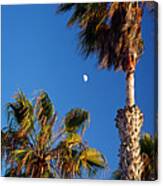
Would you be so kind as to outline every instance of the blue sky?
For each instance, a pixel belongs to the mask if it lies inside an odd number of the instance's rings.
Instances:
[[[95,56],[91,56],[86,60],[80,55],[77,46],[77,26],[70,29],[66,28],[66,23],[69,17],[69,13],[58,15],[55,13],[56,5],[14,5],[12,6],[2,6],[2,87],[2,126],[6,125],[5,104],[10,101],[13,101],[12,97],[18,89],[23,90],[27,97],[32,98],[37,90],[43,89],[47,91],[55,106],[60,118],[62,118],[71,108],[78,107],[87,109],[90,113],[91,117],[91,123],[85,134],[85,138],[89,143],[89,145],[96,148],[104,153],[108,160],[109,166],[109,172],[105,176],[106,180],[118,166],[118,151],[120,142],[117,128],[114,121],[117,109],[123,107],[125,103],[125,74],[122,72],[116,72],[97,69],[97,60]],[[154,37],[154,21],[153,14],[149,13],[145,10],[143,18],[143,37],[145,45],[144,53],[137,66],[136,75],[136,102],[144,114],[144,125],[141,132],[147,132],[154,133],[154,75],[155,71],[154,64],[156,62],[154,58]],[[83,73],[88,74],[89,78],[88,82],[83,82],[82,77]]]

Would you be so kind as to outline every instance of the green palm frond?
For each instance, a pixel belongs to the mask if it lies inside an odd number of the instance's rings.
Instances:
[[[66,139],[65,138],[66,146],[67,144],[68,148],[72,148],[74,146],[78,145],[82,143],[82,138],[79,134],[75,133],[70,133]]]
[[[149,133],[145,133],[142,137],[140,141],[141,149],[141,153],[145,153],[149,155],[150,157],[152,155],[155,149],[154,147],[155,143],[154,139],[153,139]]]
[[[106,167],[107,164],[105,159],[103,155],[100,152],[93,148],[87,148],[83,151],[82,152],[80,156],[80,159],[82,163],[83,167],[88,168],[91,166],[94,166],[102,168]]]
[[[38,135],[37,136],[37,140],[38,144],[41,149],[45,148],[49,143],[51,139],[52,135],[52,130],[54,125],[56,121],[57,116],[54,109],[54,106],[49,97],[47,93],[43,91],[42,90],[38,96],[37,95],[36,101],[34,106],[35,110],[35,114],[38,122],[40,126],[40,131]]]
[[[35,108],[35,110],[37,119],[40,125],[42,126],[46,125],[49,120],[50,120],[53,115],[54,117],[55,112],[54,107],[47,93],[43,91],[42,90],[36,99]]]
[[[66,130],[68,132],[75,132],[79,130],[80,129],[82,129],[82,133],[84,133],[86,129],[88,124],[89,124],[90,120],[89,112],[86,111],[82,109],[76,108],[77,109],[73,109],[67,113],[64,121]]]
[[[18,127],[17,127],[17,136],[21,137],[27,134],[33,129],[34,125],[34,121],[33,108],[31,103],[21,91],[19,91],[14,97],[16,102],[12,103],[9,103],[7,106],[9,117],[8,115],[10,126],[10,128],[13,130],[15,130],[16,128],[13,128],[12,123],[14,122],[10,122],[10,121],[14,120],[14,121]]]
[[[142,178],[144,180],[153,180],[157,179],[157,169],[158,159],[157,155],[158,151],[157,147],[158,148],[157,136],[156,134],[153,138],[149,133],[145,133],[142,137],[140,141],[141,150],[141,154],[145,154],[148,158],[149,159],[149,163],[146,165],[145,170],[143,173]]]

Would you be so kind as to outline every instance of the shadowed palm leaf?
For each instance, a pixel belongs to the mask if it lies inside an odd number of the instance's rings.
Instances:
[[[33,127],[34,118],[33,115],[33,110],[31,102],[27,100],[24,94],[21,91],[14,96],[14,97],[16,101],[15,103],[10,103],[7,105],[8,113],[8,122],[9,128],[15,132],[17,136],[21,137],[24,136],[33,129],[34,125]],[[12,125],[16,125],[18,127],[16,127]]]
[[[141,149],[141,153],[147,155],[148,159],[148,161],[145,167],[145,171],[143,172],[142,179],[145,180],[155,180],[157,177],[157,170],[158,158],[157,154],[158,152],[158,148],[157,150],[158,146],[157,136],[156,134],[153,138],[149,133],[145,133],[142,137],[140,141]]]
[[[87,111],[80,109],[73,109],[69,112],[68,112],[65,118],[65,123],[66,131],[69,132],[75,132],[81,128],[82,129],[82,133],[84,133],[84,130],[85,132],[87,126],[88,126],[90,118],[89,113]]]

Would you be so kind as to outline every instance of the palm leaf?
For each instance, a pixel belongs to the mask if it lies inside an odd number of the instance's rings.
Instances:
[[[33,108],[31,103],[20,90],[14,97],[16,101],[15,103],[9,103],[7,106],[9,117],[8,117],[10,121],[10,128],[13,130],[17,129],[17,136],[21,137],[22,136],[26,135],[32,130],[34,126],[33,122],[34,122]],[[14,127],[12,126],[12,122],[11,121],[14,119],[15,122],[16,120],[16,125],[18,126]]]
[[[153,153],[155,149],[154,148],[154,141],[150,135],[149,133],[145,133],[141,139],[140,141],[141,149],[141,153],[145,153],[149,155],[147,156],[151,156]]]
[[[93,148],[89,148],[85,149],[82,153],[81,152],[80,159],[82,163],[83,167],[88,168],[89,166],[89,165],[98,167],[105,168],[106,166],[106,161],[104,157],[100,152]]]
[[[74,3],[63,3],[65,4],[60,4],[60,5],[57,10],[57,13],[65,12],[69,10],[71,10],[74,5]]]
[[[81,136],[76,133],[70,133],[66,139],[65,138],[65,142],[69,149],[70,148],[71,148],[82,143],[82,139]]]
[[[115,70],[120,70],[127,71],[129,67],[129,58],[135,57],[136,64],[143,52],[143,42],[141,32],[141,26],[142,14],[143,8],[142,3],[134,2],[118,2],[108,3],[87,3],[83,4],[77,3],[65,6],[65,8],[63,5],[59,6],[59,12],[64,12],[71,11],[71,15],[68,21],[68,26],[72,26],[76,23],[80,28],[79,37],[79,48],[81,49],[81,53],[86,57],[92,54],[96,54],[98,58],[99,64],[101,68],[110,68],[113,66]]]
[[[75,132],[79,130],[80,129],[82,129],[82,133],[84,132],[86,128],[88,123],[89,123],[89,119],[90,117],[88,112],[82,109],[76,108],[77,109],[72,109],[71,111],[66,114],[65,121],[64,120],[66,131],[69,132]]]
[[[55,112],[54,107],[47,93],[43,91],[42,90],[37,98],[36,97],[35,110],[37,119],[40,125],[42,126],[46,125],[49,120],[50,120],[53,115],[54,117]]]
[[[144,180],[153,180],[157,179],[157,164],[158,164],[157,160],[158,162],[157,158],[158,160],[157,153],[158,152],[157,145],[157,135],[154,136],[156,137],[152,137],[149,133],[145,133],[140,140],[141,151],[142,157],[143,155],[147,157],[148,161],[145,165],[145,170],[143,171],[142,178]]]

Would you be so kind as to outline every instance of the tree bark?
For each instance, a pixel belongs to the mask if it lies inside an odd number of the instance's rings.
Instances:
[[[140,138],[140,131],[142,126],[143,120],[143,115],[138,107],[134,105],[135,106],[129,107],[126,106],[124,109],[119,109],[117,113],[116,120],[116,125],[119,130],[119,133],[121,141],[120,152],[119,150],[120,161],[121,179],[128,180],[141,180],[141,175],[143,170],[144,162],[142,159],[140,152],[140,146],[139,142]]]
[[[135,105],[134,84],[134,71],[128,71],[126,77],[126,105],[123,109],[119,109],[117,112],[116,121],[116,126],[119,130],[120,140],[121,138],[121,144],[119,152],[120,160],[120,165],[119,163],[121,174],[121,179],[128,180],[141,180],[143,170],[145,165],[144,162],[146,162],[145,156],[141,157],[140,150],[140,143],[139,145],[141,128],[143,123],[143,115],[139,108]]]

